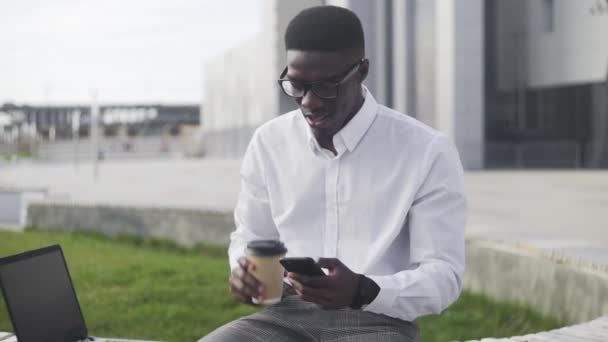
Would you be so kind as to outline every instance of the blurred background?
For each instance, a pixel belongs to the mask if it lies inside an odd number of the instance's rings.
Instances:
[[[607,68],[608,46],[602,42],[606,31],[606,2],[593,0],[475,1],[293,1],[169,2],[55,1],[51,3],[32,0],[3,6],[1,69],[4,81],[0,86],[0,135],[3,156],[30,156],[39,160],[70,159],[74,154],[74,141],[78,137],[82,158],[91,157],[90,141],[93,121],[99,124],[99,148],[108,158],[125,156],[128,151],[134,156],[183,155],[240,158],[256,126],[295,107],[291,100],[282,96],[274,82],[286,62],[282,36],[289,19],[304,7],[323,4],[344,5],[359,14],[364,26],[371,72],[366,84],[381,102],[446,132],[456,141],[467,169],[517,168],[604,168],[608,167]],[[91,108],[94,92],[100,107],[96,120],[91,120]]]
[[[305,7],[334,4],[352,9],[362,21],[371,68],[365,83],[380,103],[410,115],[447,134],[456,143],[465,169],[470,206],[466,293],[454,310],[423,322],[423,336],[432,341],[516,335],[589,320],[608,314],[608,212],[604,211],[608,197],[608,0],[202,0],[56,1],[28,0],[0,4],[0,227],[0,256],[59,241],[77,252],[93,237],[105,254],[121,244],[150,249],[150,253],[192,253],[218,259],[215,288],[195,299],[204,304],[212,298],[223,298],[219,308],[227,314],[207,318],[174,291],[165,304],[183,302],[179,310],[188,311],[177,321],[164,305],[157,307],[158,322],[168,322],[157,334],[169,340],[191,340],[223,322],[251,311],[232,304],[225,291],[225,247],[233,227],[232,210],[239,190],[239,162],[256,127],[296,107],[292,100],[282,95],[275,82],[287,61],[282,37],[289,20]],[[99,328],[140,339],[147,331],[107,323]],[[180,272],[170,266],[163,277],[140,278],[147,284],[173,280]],[[108,267],[123,275],[135,271],[118,261]],[[0,330],[11,330],[5,316],[0,315]],[[134,262],[143,272],[160,266]],[[196,281],[207,281],[203,272]]]

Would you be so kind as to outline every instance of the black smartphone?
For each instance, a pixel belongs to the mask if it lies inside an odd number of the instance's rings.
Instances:
[[[280,262],[287,271],[308,276],[324,276],[326,275],[318,264],[312,258],[308,257],[285,257],[280,260]]]

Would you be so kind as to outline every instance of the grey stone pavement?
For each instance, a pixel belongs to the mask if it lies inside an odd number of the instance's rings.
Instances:
[[[546,171],[478,171],[466,173],[466,183],[470,206],[469,222],[467,228],[467,236],[499,241],[504,241],[578,259],[604,266],[608,265],[608,171]],[[221,211],[231,211],[235,203],[239,187],[239,160],[197,160],[166,159],[162,160],[106,161],[100,164],[98,179],[94,178],[92,165],[82,163],[77,167],[71,163],[59,164],[28,164],[0,166],[0,187],[42,187],[49,190],[50,200],[88,204],[130,205],[134,206],[203,209]]]

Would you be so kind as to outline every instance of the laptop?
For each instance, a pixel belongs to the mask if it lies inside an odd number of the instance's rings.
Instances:
[[[112,339],[89,336],[85,322],[67,266],[61,247],[57,245],[51,246],[11,256],[0,258],[0,285],[16,336],[8,336],[0,337],[1,342],[15,341],[24,342],[134,342],[137,340]]]

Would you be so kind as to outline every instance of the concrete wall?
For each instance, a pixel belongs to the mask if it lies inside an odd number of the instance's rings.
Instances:
[[[0,225],[16,230],[20,230],[25,226],[26,222],[28,204],[33,201],[40,200],[47,196],[47,192],[43,189],[24,189],[0,187]]]
[[[608,267],[578,263],[574,260],[547,254],[541,251],[509,244],[492,242],[468,238],[466,248],[466,269],[464,287],[476,293],[483,293],[497,300],[523,303],[531,306],[541,312],[572,323],[587,321],[608,313]],[[232,212],[216,212],[195,210],[73,205],[65,204],[36,203],[29,206],[28,224],[46,230],[77,231],[93,231],[111,236],[125,234],[148,238],[158,238],[171,240],[183,246],[192,246],[199,242],[226,246],[233,228]]]
[[[204,242],[217,245],[227,245],[230,233],[233,229],[233,220],[232,213],[223,213],[210,211],[179,209],[151,208],[73,205],[66,204],[34,203],[29,205],[27,225],[46,230],[73,231],[85,231],[96,232],[111,236],[124,234],[147,238],[155,238],[171,240],[182,246],[191,246],[199,242]]]
[[[0,223],[4,225],[18,225],[20,220],[21,196],[20,192],[10,191],[0,191]]]
[[[468,240],[466,250],[467,263],[464,283],[466,288],[477,293],[483,293],[496,300],[524,303],[543,313],[571,323],[584,322],[608,314],[608,268],[582,264],[569,259],[543,254],[539,251],[505,244],[476,240]]]

